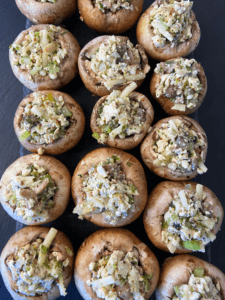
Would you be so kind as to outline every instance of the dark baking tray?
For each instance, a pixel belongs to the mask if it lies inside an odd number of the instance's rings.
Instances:
[[[206,163],[209,171],[205,174],[197,177],[195,181],[204,184],[215,192],[225,208],[224,202],[225,142],[224,134],[225,124],[225,89],[224,78],[225,62],[224,58],[225,48],[225,21],[224,16],[225,0],[195,0],[194,9],[202,31],[202,35],[200,43],[196,50],[189,56],[200,62],[205,70],[208,81],[208,92],[203,104],[198,111],[191,115],[203,128],[208,136],[209,148]],[[30,91],[21,84],[13,75],[8,60],[8,47],[20,32],[32,25],[18,10],[13,0],[6,2],[0,1],[0,71],[0,96],[1,102],[0,125],[0,175],[17,158],[29,153],[18,142],[13,129],[13,118],[18,104]],[[91,94],[84,86],[79,75],[61,91],[68,93],[80,104],[84,111],[86,119],[86,125],[83,137],[76,147],[64,154],[57,156],[60,161],[66,165],[72,175],[78,162],[91,150],[101,147],[91,136],[90,124],[90,116],[94,105],[99,98]],[[84,239],[100,228],[87,221],[78,220],[77,216],[72,214],[74,204],[71,198],[65,213],[58,219],[45,226],[53,226],[67,234],[73,244],[76,252]],[[196,253],[195,255],[204,259],[214,264],[225,273],[225,260],[224,256],[225,238],[225,232],[223,228],[218,234],[216,241],[212,244],[206,247],[206,253]],[[98,36],[98,33],[88,28],[79,18],[78,11],[74,16],[63,25],[76,37],[81,47],[94,38]],[[0,209],[0,252],[8,240],[15,232],[24,227],[21,223],[16,222],[7,215],[1,206]],[[148,239],[144,230],[142,217],[126,227],[136,235],[152,249],[161,264],[170,255],[154,247]],[[144,82],[138,91],[146,95],[153,104],[155,112],[154,123],[167,116],[156,102],[150,97],[149,86],[150,78],[157,62],[150,60],[151,70]],[[143,164],[146,174],[149,192],[162,180],[151,172]],[[77,290],[73,280],[67,291],[68,295],[64,298],[59,299],[82,299]],[[12,299],[5,286],[0,276],[0,298],[5,300]],[[125,33],[135,45],[136,43],[136,24],[132,29]],[[141,161],[140,152],[140,146],[129,152],[135,156]],[[145,0],[143,11],[153,2],[149,0]]]

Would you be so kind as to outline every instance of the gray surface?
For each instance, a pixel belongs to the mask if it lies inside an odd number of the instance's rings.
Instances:
[[[201,27],[202,37],[199,46],[191,56],[201,63],[208,79],[208,92],[203,104],[197,112],[191,116],[198,121],[208,135],[209,147],[206,165],[209,169],[207,173],[197,177],[196,181],[205,185],[214,191],[224,206],[224,171],[225,159],[224,155],[225,145],[224,133],[225,111],[225,87],[224,78],[225,62],[224,58],[225,48],[224,34],[225,30],[224,12],[225,0],[195,0],[194,9]],[[0,174],[15,160],[20,156],[27,155],[28,151],[21,147],[14,133],[12,121],[18,104],[29,91],[15,78],[11,70],[8,59],[8,47],[20,32],[31,25],[17,8],[13,0],[6,1],[0,0],[0,16],[0,66],[1,70],[0,85],[1,112],[0,117],[0,151],[1,155]],[[91,138],[91,132],[89,126],[89,122],[91,111],[98,97],[94,97],[85,88],[78,75],[73,81],[62,90],[74,97],[77,102],[82,106],[86,117],[86,128],[83,138],[75,148],[64,154],[57,156],[68,168],[72,174],[77,164],[84,155],[99,146],[95,140]],[[76,250],[87,236],[98,228],[87,221],[81,221],[71,212],[74,206],[72,199],[64,215],[47,226],[53,226],[65,232],[70,238]],[[225,245],[225,231],[221,230],[214,244],[207,247],[206,254],[197,255],[214,264],[225,273],[225,259],[223,254]],[[89,41],[99,35],[90,29],[80,20],[77,12],[65,25],[75,36],[82,48]],[[1,251],[8,239],[18,230],[24,226],[16,222],[7,215],[0,206]],[[141,217],[139,219],[127,227],[151,248],[161,263],[169,255],[157,249],[149,242],[144,230]],[[155,122],[167,116],[150,96],[149,89],[150,78],[156,62],[149,60],[152,69],[139,90],[149,98],[155,109]],[[149,192],[161,179],[145,168]],[[63,299],[81,299],[72,281],[68,290],[68,295]],[[0,277],[0,299],[12,299],[5,287]],[[136,44],[135,26],[125,34],[129,36],[132,42]],[[140,159],[139,147],[129,152]],[[144,11],[153,1],[145,0]]]

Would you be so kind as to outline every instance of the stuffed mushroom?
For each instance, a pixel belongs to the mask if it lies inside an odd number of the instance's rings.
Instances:
[[[39,300],[46,299],[53,300],[66,295],[66,290],[72,278],[73,267],[74,263],[74,256],[73,247],[69,239],[64,233],[52,228],[51,229],[39,226],[28,226],[15,233],[10,239],[4,248],[1,254],[1,274],[6,287],[14,300],[32,299]]]
[[[79,71],[82,80],[88,90],[101,97],[108,95],[115,89],[123,91],[129,83],[133,81],[137,83],[137,88],[141,85],[143,81],[150,69],[148,63],[148,59],[142,46],[138,45],[134,46],[127,37],[119,36],[100,36],[89,42],[80,52],[78,61]]]
[[[137,37],[138,43],[142,45],[149,56],[155,60],[164,61],[177,57],[182,57],[186,56],[195,50],[199,42],[201,34],[200,28],[193,11],[192,12],[193,1],[173,0],[156,0],[146,11],[141,17],[138,23],[137,30]]]
[[[151,94],[155,100],[159,102],[164,111],[170,115],[187,115],[192,113],[198,109],[202,103],[205,97],[207,90],[207,80],[203,69],[201,65],[196,60],[192,59],[176,58],[178,59],[173,59],[157,64],[150,82],[150,90]]]
[[[207,170],[206,166],[204,165],[207,152],[207,138],[205,132],[196,121],[186,116],[173,116],[161,120],[153,126],[150,132],[142,143],[141,148],[141,155],[144,162],[149,169],[157,175],[167,179],[176,180],[187,180],[193,178],[199,174],[204,174]]]
[[[158,286],[156,290],[156,300],[163,300],[170,299],[174,300],[183,299],[197,299],[202,300],[208,299],[221,300],[225,299],[225,275],[215,266],[201,259],[194,256],[188,255],[179,255],[172,258],[166,259],[162,268],[161,272]]]
[[[67,30],[61,27],[57,27],[53,25],[35,25],[21,32],[10,47],[9,54],[10,63],[15,76],[28,88],[34,91],[41,90],[56,90],[61,88],[72,80],[78,74],[78,57],[80,50],[79,44],[73,35]]]
[[[157,259],[151,250],[134,235],[129,230],[112,228],[99,230],[94,233],[85,240],[78,251],[75,262],[75,283],[80,293],[84,300],[95,299],[95,300],[106,299],[121,299],[128,300],[132,299],[147,300],[152,294],[157,286],[159,275],[159,265]]]
[[[119,34],[124,32],[128,30],[135,24],[139,17],[141,13],[143,5],[143,0],[88,0],[78,0],[78,7],[82,20],[92,29],[97,31],[101,33],[114,34]]]
[[[32,22],[36,24],[59,24],[70,17],[75,13],[77,6],[76,0],[28,0],[30,1],[22,0],[16,0],[17,6],[22,13]]]
[[[124,150],[132,149],[140,143],[147,133],[154,118],[154,110],[148,98],[141,94],[132,91],[138,86],[133,82],[122,91],[115,90],[108,96],[103,97],[98,100],[93,109],[91,117],[91,127],[93,134],[93,136],[99,143]]]
[[[35,92],[27,96],[22,100],[17,109],[14,120],[14,128],[17,136],[22,145],[27,149],[34,152],[57,155],[67,151],[76,145],[80,140],[83,134],[85,125],[85,119],[83,111],[79,104],[71,97],[67,94],[52,90],[46,90],[44,91]]]
[[[49,156],[42,156],[30,154],[18,159],[6,169],[1,179],[0,196],[1,203],[6,212],[14,219],[24,224],[33,225],[43,224],[54,220],[63,214],[68,204],[70,195],[70,185],[71,177],[69,171],[61,162],[54,158]]]
[[[164,181],[157,185],[150,194],[143,218],[144,222],[144,226],[147,234],[152,243],[158,248],[171,253],[186,253],[194,251],[198,251],[205,252],[205,246],[215,240],[217,232],[219,231],[222,223],[224,214],[222,205],[214,193],[209,189],[203,185],[188,181],[178,182]]]
[[[99,148],[87,154],[78,165],[75,170],[72,180],[72,195],[76,206],[73,213],[78,214],[79,219],[85,219],[103,227],[115,227],[127,225],[137,219],[143,211],[147,201],[147,184],[145,174],[143,168],[138,160],[132,155],[113,148]]]

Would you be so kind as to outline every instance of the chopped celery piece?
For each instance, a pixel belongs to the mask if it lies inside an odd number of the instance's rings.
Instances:
[[[143,280],[145,288],[145,292],[148,292],[150,289],[150,284],[149,280],[154,276],[152,274],[148,275],[149,274],[145,274],[141,276]]]
[[[23,141],[27,139],[31,134],[29,131],[25,131],[24,133],[20,135],[19,140],[20,141],[22,142]]]
[[[184,248],[191,250],[200,250],[201,248],[201,242],[196,240],[192,240],[190,241],[184,241],[183,244]]]
[[[66,246],[65,245],[66,251],[70,257],[71,255],[72,257],[73,253],[72,250],[68,247]]]
[[[22,56],[24,57],[21,57],[21,62],[27,64],[29,64],[31,60],[30,57],[26,56]]]
[[[171,218],[173,219],[171,220],[175,220],[175,221],[179,219],[178,215],[174,214],[173,214]]]
[[[41,245],[40,250],[41,248],[41,253],[44,254],[46,254],[48,252],[48,248],[43,245]]]
[[[44,241],[43,242],[40,246],[40,250],[38,258],[38,263],[39,265],[43,265],[45,262],[48,250],[58,231],[54,228],[51,228],[46,236]]]
[[[175,286],[174,289],[175,293],[178,294],[179,292],[179,286]]]
[[[121,158],[115,155],[112,155],[112,159],[115,161],[119,161],[120,159]]]
[[[163,221],[162,225],[162,229],[167,229],[169,225],[168,226],[168,222],[164,221]]]
[[[168,27],[165,22],[161,21],[161,23],[165,29],[166,30],[168,30]]]
[[[71,117],[72,116],[72,112],[65,106],[63,106],[62,109],[62,113],[67,117]]]
[[[41,67],[34,67],[30,73],[32,75],[34,75],[42,69]]]
[[[50,267],[47,263],[43,263],[43,264],[46,268],[50,269]]]
[[[58,66],[53,63],[49,63],[47,66],[50,74],[55,74],[59,72],[60,70]]]
[[[200,267],[196,268],[195,268],[194,272],[193,272],[195,277],[203,277],[204,275],[204,269]]]
[[[67,33],[68,31],[69,30],[65,30],[64,32],[59,35],[63,35]]]
[[[128,195],[129,200],[128,201],[129,204],[132,205],[133,205],[135,201],[131,195]]]
[[[97,141],[99,138],[99,134],[96,132],[95,131],[92,135],[92,137],[96,139]]]
[[[173,64],[175,62],[173,61],[166,61],[165,64]]]
[[[103,130],[104,132],[109,134],[112,130],[112,128],[108,125],[104,125]]]
[[[102,104],[98,109],[98,113],[99,115],[103,112],[103,108],[104,108]]]

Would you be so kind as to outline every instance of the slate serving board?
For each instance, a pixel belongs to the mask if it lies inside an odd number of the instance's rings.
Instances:
[[[190,116],[200,123],[208,137],[209,146],[206,164],[209,170],[206,174],[196,177],[195,181],[205,185],[214,191],[225,209],[224,189],[225,155],[224,157],[225,145],[224,131],[225,127],[225,86],[224,79],[225,61],[224,57],[225,49],[225,0],[196,0],[193,9],[196,14],[201,28],[202,34],[200,43],[196,50],[188,58],[194,58],[203,65],[208,81],[208,93],[200,109]],[[15,160],[19,157],[30,153],[20,145],[13,130],[13,120],[16,109],[21,99],[31,92],[16,79],[11,70],[8,59],[8,47],[22,30],[31,26],[33,24],[21,14],[13,0],[1,0],[0,5],[0,97],[1,104],[0,123],[0,175],[2,175],[5,169]],[[91,136],[90,119],[92,109],[99,97],[92,95],[84,86],[78,75],[72,82],[61,90],[68,93],[80,104],[84,111],[86,119],[86,127],[82,139],[76,147],[64,154],[57,156],[60,161],[66,165],[72,175],[77,164],[89,151],[101,147]],[[65,213],[58,219],[45,226],[53,226],[68,235],[76,252],[83,240],[100,227],[89,222],[78,220],[77,216],[72,214],[74,204],[71,198]],[[222,228],[213,244],[206,247],[206,253],[196,255],[214,264],[225,273],[225,259],[224,255],[225,239],[224,223]],[[79,18],[78,11],[68,22],[62,25],[73,33],[82,48],[88,42],[99,35],[98,33],[88,28]],[[8,240],[15,232],[24,227],[24,225],[16,222],[8,216],[1,206],[0,209],[0,252]],[[135,234],[152,249],[161,264],[170,255],[154,247],[148,239],[144,229],[141,215],[139,219],[125,227]],[[156,65],[156,61],[150,60],[151,71],[147,76],[143,84],[138,90],[149,98],[153,105],[155,112],[154,124],[159,120],[167,116],[156,102],[150,95],[149,84],[152,73]],[[152,173],[143,164],[148,182],[149,193],[162,179]],[[72,280],[67,292],[67,296],[58,298],[82,300]],[[0,298],[5,300],[12,299],[5,286],[0,276]],[[136,43],[136,24],[132,29],[125,33],[135,45]],[[140,146],[129,152],[135,156],[141,161],[140,152]],[[143,12],[152,2],[151,0],[145,0]]]

